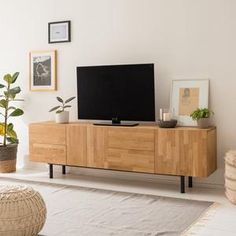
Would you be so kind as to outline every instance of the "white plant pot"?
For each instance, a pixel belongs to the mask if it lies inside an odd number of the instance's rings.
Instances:
[[[56,123],[69,123],[69,111],[64,111],[60,113],[56,113],[55,117]]]
[[[209,123],[210,119],[208,118],[202,118],[198,120],[197,123],[199,128],[208,128],[210,124],[209,125],[210,121]]]

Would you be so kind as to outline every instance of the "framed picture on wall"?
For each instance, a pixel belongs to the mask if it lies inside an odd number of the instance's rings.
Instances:
[[[48,23],[48,43],[56,43],[71,42],[71,21],[59,21],[57,22],[52,22]]]
[[[207,79],[195,79],[193,80],[173,80],[172,82],[171,97],[171,108],[173,112],[174,117],[178,120],[178,124],[182,126],[196,126],[197,124],[195,120],[194,122],[190,116],[190,115],[195,109],[200,108],[208,108],[209,92],[209,80]]]
[[[53,50],[49,51],[36,51],[30,52],[30,90],[33,91],[50,91],[55,90],[57,89],[56,72],[56,50]]]

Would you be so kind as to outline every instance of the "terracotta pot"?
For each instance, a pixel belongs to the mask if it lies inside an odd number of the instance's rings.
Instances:
[[[0,146],[0,172],[3,173],[8,173],[15,172],[16,170],[16,165],[17,149],[18,145],[16,144],[10,144],[6,146]]]
[[[198,120],[197,123],[199,128],[208,128],[209,126],[209,118],[202,118]]]
[[[56,116],[55,117],[56,123],[69,123],[69,111],[64,111],[60,113],[56,113]]]

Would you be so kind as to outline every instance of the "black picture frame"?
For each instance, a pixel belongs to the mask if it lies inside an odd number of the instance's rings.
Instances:
[[[48,43],[51,44],[56,43],[60,43],[71,42],[71,21],[67,20],[69,21],[65,21],[49,22],[48,25]],[[62,33],[61,34],[61,36],[63,36],[65,37],[61,37],[61,40],[60,38],[60,34],[59,36],[57,35],[53,35],[53,27],[55,32],[57,26],[58,28],[58,34]],[[64,29],[62,28],[63,26],[67,28]],[[61,29],[61,32],[60,31]]]

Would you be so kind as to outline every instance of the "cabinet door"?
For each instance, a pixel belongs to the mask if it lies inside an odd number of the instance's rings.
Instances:
[[[91,124],[87,126],[87,167],[102,168],[104,167],[105,145],[106,136],[107,132],[107,128],[102,126],[95,126]]]
[[[107,129],[106,139],[105,146],[105,151],[104,168],[110,169],[130,171],[150,173],[154,173],[154,129],[136,127],[126,128],[113,127]]]
[[[86,166],[87,158],[86,159],[87,153],[87,126],[82,124],[68,124],[67,127],[67,165],[78,166]]]
[[[31,124],[29,127],[29,154],[30,160],[34,161],[43,162],[54,164],[66,164],[66,144],[65,129],[66,131],[65,125],[61,124],[61,125],[49,123],[43,123],[39,124]]]
[[[187,176],[191,176],[206,177],[211,173],[214,168],[213,167],[211,171],[209,168],[209,164],[214,166],[214,159],[213,155],[209,155],[209,149],[215,149],[215,146],[209,146],[209,140],[208,133],[213,131],[197,129],[187,129],[189,128],[181,129],[176,129],[158,129],[156,132],[156,141],[155,164],[155,173],[160,174],[180,175]],[[212,158],[212,163],[208,162],[209,158]]]

